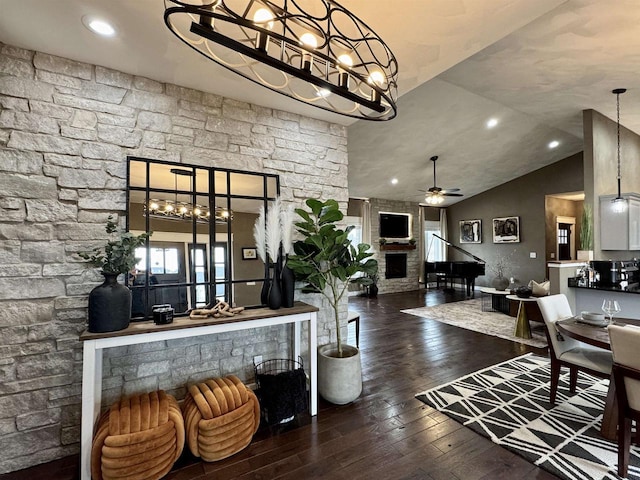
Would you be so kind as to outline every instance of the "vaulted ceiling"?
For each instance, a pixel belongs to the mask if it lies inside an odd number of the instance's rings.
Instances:
[[[433,185],[430,156],[438,154],[438,187],[460,187],[464,199],[582,150],[581,110],[592,108],[615,119],[615,97],[610,93],[613,88],[624,87],[630,89],[621,99],[621,124],[640,132],[640,89],[636,88],[640,51],[640,3],[635,0],[489,0],[404,0],[399,2],[343,0],[339,2],[361,18],[384,39],[399,60],[399,115],[389,122],[356,121],[301,104],[256,85],[199,56],[173,37],[163,24],[164,3],[159,0],[20,0],[0,0],[0,42],[66,57],[262,105],[348,125],[349,178],[350,196],[422,201],[419,191]],[[99,15],[113,22],[119,34],[110,40],[95,36],[82,26],[82,16]],[[489,130],[485,123],[494,117],[499,123]],[[560,143],[555,149],[547,148],[552,139]],[[396,186],[389,180],[398,178]]]

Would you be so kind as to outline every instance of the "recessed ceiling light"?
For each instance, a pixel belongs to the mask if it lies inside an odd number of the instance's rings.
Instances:
[[[489,129],[493,128],[498,125],[498,121],[496,118],[492,118],[487,121],[486,125]]]
[[[87,28],[94,33],[103,36],[110,37],[115,35],[116,31],[114,27],[108,22],[104,20],[95,17],[87,16],[82,17],[82,21],[86,28]]]
[[[549,142],[548,147],[551,149],[553,149],[559,146],[560,142],[556,140]]]
[[[391,184],[396,185],[398,183],[398,179],[396,178],[392,178],[391,180]]]

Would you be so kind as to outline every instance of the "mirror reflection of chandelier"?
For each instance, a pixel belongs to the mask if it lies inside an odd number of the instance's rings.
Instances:
[[[187,170],[174,168],[169,171],[175,175],[174,183],[175,191],[174,200],[164,199],[150,199],[148,204],[143,204],[143,213],[151,217],[160,218],[171,220],[178,220],[191,221],[195,217],[197,223],[209,223],[211,219],[211,213],[208,207],[197,204],[193,205],[189,202],[181,201],[178,198],[178,190],[177,179],[179,175],[184,176],[193,177],[193,172]],[[228,222],[233,219],[233,212],[227,208],[219,207],[215,207],[214,216],[215,222],[219,224]],[[190,181],[190,191],[194,187]]]

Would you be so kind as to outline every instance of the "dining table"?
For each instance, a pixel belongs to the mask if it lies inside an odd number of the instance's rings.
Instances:
[[[606,326],[602,326],[594,325],[583,322],[577,317],[556,321],[556,329],[562,335],[604,349],[611,350],[609,335]],[[615,440],[617,435],[618,417],[615,383],[611,375],[603,415],[601,429],[601,435],[605,438],[611,440]],[[630,324],[640,326],[640,320],[635,319],[615,318],[612,323],[619,325],[623,325]]]

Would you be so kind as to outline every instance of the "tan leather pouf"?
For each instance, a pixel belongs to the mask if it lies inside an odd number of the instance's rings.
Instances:
[[[234,375],[221,378],[216,378],[191,386],[182,406],[186,429],[187,443],[192,453],[206,461],[217,461],[230,456],[246,447],[250,442],[260,423],[260,410],[259,403],[254,393],[249,389]]]
[[[158,480],[168,473],[182,452],[185,440],[184,422],[180,408],[174,397],[162,391],[157,391],[125,398],[113,404],[100,418],[93,442],[91,463],[92,467],[92,479],[97,480],[125,479],[130,480]]]

